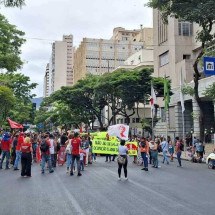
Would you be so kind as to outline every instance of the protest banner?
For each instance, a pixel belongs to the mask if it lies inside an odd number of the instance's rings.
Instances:
[[[128,154],[132,156],[136,156],[137,154],[138,146],[137,142],[126,142],[125,146],[128,148]]]
[[[92,151],[93,153],[102,154],[107,154],[116,155],[118,154],[118,150],[119,142],[115,141],[111,141],[98,139],[94,139],[92,142]]]
[[[113,125],[108,127],[108,135],[110,136],[114,136],[124,140],[128,140],[129,127],[128,125],[118,124],[117,125]]]

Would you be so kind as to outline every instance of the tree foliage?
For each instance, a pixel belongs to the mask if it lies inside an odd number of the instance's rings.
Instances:
[[[31,100],[35,95],[30,92],[38,85],[35,83],[30,83],[30,78],[20,73],[0,73],[0,85],[9,88],[13,95],[13,102],[16,104],[12,106],[7,104],[7,107],[9,111],[7,113],[7,117],[11,117],[12,119],[21,123],[28,122],[33,122],[33,118],[32,113],[33,111],[32,104]]]
[[[214,102],[215,100],[215,83],[214,83],[211,85],[205,90],[204,95],[209,98],[213,100]]]
[[[15,96],[18,100],[22,100],[24,103],[28,103],[35,95],[30,92],[34,89],[35,89],[38,84],[36,83],[30,83],[30,77],[23,75],[25,74],[17,73],[0,73],[0,84],[3,85],[4,85],[12,89]]]
[[[20,57],[21,51],[21,47],[25,40],[23,37],[25,33],[21,31],[16,28],[16,26],[10,24],[4,16],[0,14],[0,69],[4,69],[9,72],[13,72],[19,69],[20,69],[23,64],[23,63]]]
[[[5,86],[0,86],[0,125],[1,127],[4,121],[5,121],[7,117],[9,112],[12,108],[15,103],[15,96],[14,98],[13,93],[11,89]]]
[[[63,116],[66,112],[67,118],[62,119],[61,123],[65,122],[77,125],[83,122],[88,125],[92,125],[95,119],[98,119],[101,130],[104,126],[103,121],[104,123],[102,111],[105,107],[109,107],[111,114],[108,124],[116,124],[115,119],[116,115],[120,115],[126,118],[128,123],[130,117],[136,113],[138,114],[139,103],[143,103],[149,99],[151,91],[151,82],[153,81],[158,96],[163,96],[163,78],[152,78],[151,73],[152,75],[153,69],[148,68],[137,70],[127,70],[121,69],[111,73],[107,73],[101,76],[88,75],[85,79],[78,81],[78,83],[72,87],[63,87],[58,91],[52,94],[49,100],[49,104],[53,104],[57,103],[66,108],[65,112],[57,111],[58,112],[54,121],[59,123],[58,117],[61,118],[59,114]],[[56,111],[54,108],[53,111]]]
[[[191,0],[187,1],[181,0],[149,0],[148,6],[160,11],[165,22],[167,22],[169,16],[174,17],[182,21],[187,21],[193,23],[197,23],[200,28],[197,32],[196,40],[202,43],[198,54],[193,65],[194,73],[194,96],[197,102],[200,109],[199,123],[200,129],[200,137],[203,141],[204,131],[204,120],[203,105],[200,97],[199,96],[199,79],[202,77],[198,68],[198,65],[201,59],[205,52],[206,45],[210,43],[211,41],[215,39],[215,35],[211,28],[214,26],[215,20],[215,13],[214,0]]]
[[[25,5],[25,0],[2,0],[0,3],[1,4],[2,4],[6,7],[21,7]]]

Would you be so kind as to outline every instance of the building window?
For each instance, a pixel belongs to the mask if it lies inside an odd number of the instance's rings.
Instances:
[[[132,118],[132,123],[135,123],[135,118]]]
[[[136,123],[140,123],[140,118],[136,118]]]
[[[178,23],[178,27],[179,35],[182,36],[192,36],[193,34],[193,24],[189,22],[185,22],[179,21]]]
[[[191,55],[183,55],[183,59],[190,59],[191,57]]]
[[[159,11],[158,13],[158,18],[157,16],[158,20],[158,41],[159,45],[167,41],[168,39],[168,37],[167,24],[164,23],[162,17],[161,13]]]
[[[161,67],[169,63],[169,51],[166,52],[159,56],[160,63],[160,67]]]

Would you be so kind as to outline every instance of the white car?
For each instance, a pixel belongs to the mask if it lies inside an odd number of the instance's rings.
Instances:
[[[206,164],[207,164],[209,169],[214,169],[215,167],[215,153],[214,152],[210,154],[209,155],[206,159]]]

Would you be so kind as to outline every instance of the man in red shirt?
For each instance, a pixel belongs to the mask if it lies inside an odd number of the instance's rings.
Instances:
[[[79,137],[79,135],[80,134],[76,133],[75,132],[74,137],[71,142],[72,148],[72,153],[71,151],[72,156],[71,169],[70,175],[72,176],[73,174],[73,170],[74,162],[76,159],[78,173],[78,177],[79,176],[83,175],[80,172],[80,151],[81,141]]]
[[[22,154],[21,150],[21,146],[24,142],[24,133],[22,132],[21,131],[18,137],[16,148],[16,157],[14,165],[14,170],[19,170],[18,167],[19,162],[21,159],[21,154]]]
[[[3,133],[3,137],[1,143],[2,154],[2,158],[0,164],[0,169],[2,169],[2,164],[4,160],[5,156],[6,158],[6,169],[9,169],[9,165],[10,153],[10,149],[12,141],[9,133],[5,133],[4,135]]]

